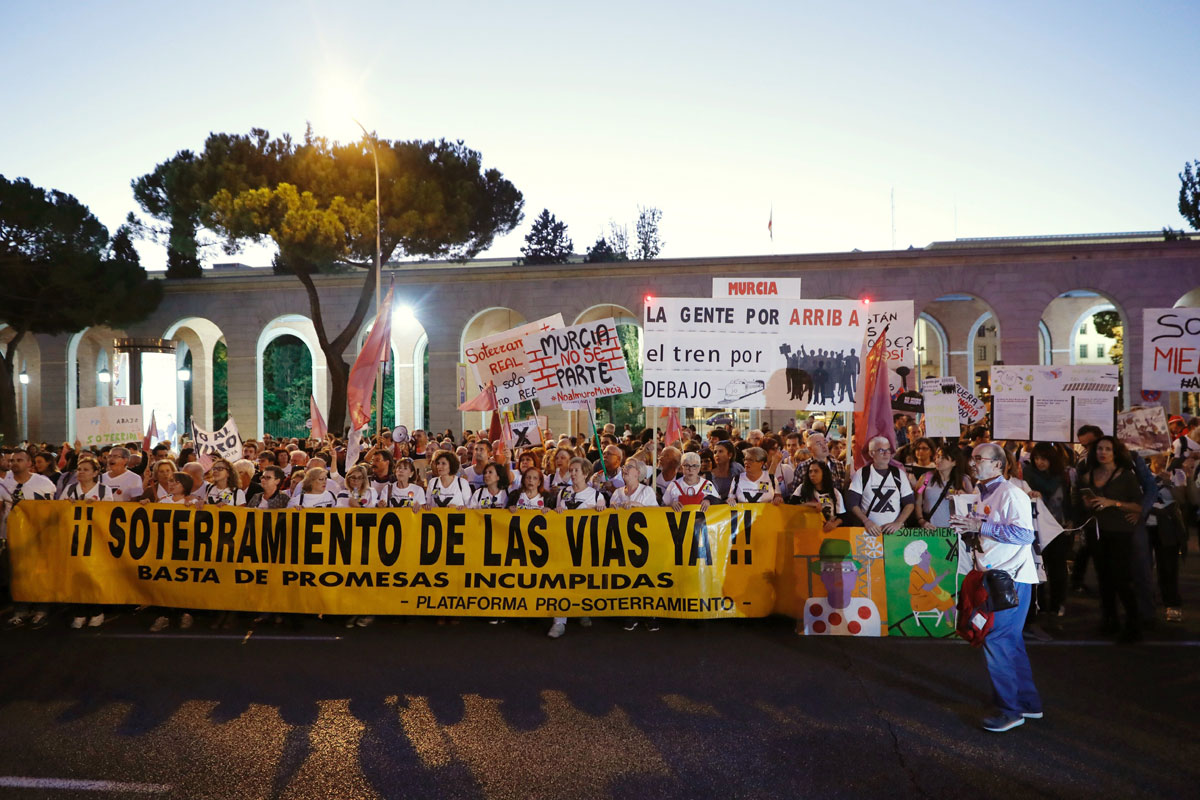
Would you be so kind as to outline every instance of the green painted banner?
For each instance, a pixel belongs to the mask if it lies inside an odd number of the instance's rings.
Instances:
[[[888,636],[930,637],[941,638],[953,636],[955,628],[955,607],[959,585],[958,567],[957,534],[947,528],[934,529],[906,528],[884,536],[884,557],[887,603],[889,611]]]

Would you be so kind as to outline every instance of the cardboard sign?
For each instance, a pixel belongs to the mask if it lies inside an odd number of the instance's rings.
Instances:
[[[959,420],[961,424],[973,424],[982,420],[986,414],[986,407],[983,402],[960,383],[956,383],[959,403]]]
[[[957,439],[960,435],[958,384],[954,377],[937,377],[926,379],[922,385],[922,391],[924,402],[924,412],[925,436],[930,437],[943,437]]]
[[[716,298],[649,298],[644,310],[643,399],[648,406],[680,406],[839,411],[853,411],[861,362],[867,305],[859,301]]]
[[[145,433],[143,425],[143,407],[139,405],[123,405],[119,406],[106,406],[76,409],[76,436],[85,447],[124,444],[141,441]]]
[[[801,278],[797,278],[713,277],[712,297],[764,297],[794,299],[801,299]]]
[[[615,321],[608,318],[573,326],[543,331],[525,336],[525,358],[529,366],[529,385],[540,402],[547,403],[577,402],[632,392],[630,380]]]
[[[1165,452],[1172,445],[1165,410],[1161,405],[1148,407],[1136,407],[1118,414],[1117,425],[1117,438],[1131,450],[1144,454]]]
[[[507,443],[510,450],[514,452],[519,448],[526,447],[531,447],[543,444],[542,430],[546,427],[546,416],[539,415],[533,418],[521,421],[513,422],[509,425],[509,434],[507,438]]]
[[[1143,317],[1142,383],[1143,389],[1177,391],[1200,391],[1200,308],[1172,308],[1168,309],[1145,309]]]
[[[497,402],[500,407],[513,406],[532,399],[535,395],[525,354],[529,335],[563,327],[563,319],[560,312],[549,317],[522,325],[506,331],[469,342],[465,349],[466,358],[479,392],[483,391],[488,382],[495,382],[497,396]]]

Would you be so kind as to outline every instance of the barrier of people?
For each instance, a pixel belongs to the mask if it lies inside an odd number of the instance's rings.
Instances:
[[[241,508],[40,501],[18,503],[9,519],[13,596],[17,601],[148,605],[196,609],[308,613],[511,617],[600,616],[711,619],[791,614],[810,635],[948,635],[954,627],[945,605],[953,606],[955,539],[949,531],[902,531],[881,538],[854,527],[823,532],[821,514],[809,508],[755,504],[675,511],[660,508],[564,513],[386,509],[318,509],[269,511]]]

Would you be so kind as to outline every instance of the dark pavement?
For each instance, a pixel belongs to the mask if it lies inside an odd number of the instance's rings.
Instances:
[[[0,634],[0,797],[343,798],[539,798],[1058,797],[1200,797],[1200,614],[1191,609],[1183,625],[1161,623],[1142,645],[1120,646],[1092,639],[1093,599],[1073,598],[1059,641],[1029,646],[1036,678],[1046,704],[1046,718],[1001,735],[977,728],[988,692],[982,654],[956,641],[798,638],[788,620],[667,624],[660,632],[623,632],[616,620],[600,620],[589,630],[571,623],[563,640],[548,640],[542,620],[491,626],[477,619],[443,627],[428,619],[384,620],[365,630],[310,619],[301,631],[243,624],[231,631],[211,632],[202,616],[193,632],[146,633],[153,616],[128,613],[97,631],[67,631],[64,619],[41,631],[21,629]],[[113,783],[30,788],[29,778]],[[1196,597],[1197,558],[1192,557],[1185,597]]]

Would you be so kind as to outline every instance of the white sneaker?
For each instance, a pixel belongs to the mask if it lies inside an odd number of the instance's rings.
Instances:
[[[593,622],[590,617],[580,617],[578,621],[581,626],[586,628],[592,626]]]
[[[192,616],[190,613],[184,612],[181,617],[180,624],[180,628],[184,630],[190,629],[193,625],[194,621]]]
[[[92,628],[99,627],[105,622],[105,615],[101,613],[88,619],[87,626]]]
[[[564,623],[556,622],[552,626],[547,634],[549,638],[556,639],[562,637],[566,631],[566,627]]]
[[[38,611],[30,618],[30,624],[33,626],[37,626],[41,624],[46,620],[48,613],[44,611]]]
[[[150,632],[160,632],[169,627],[169,618],[166,616],[158,616],[149,629]]]
[[[355,621],[355,625],[358,627],[363,628],[367,627],[373,623],[376,618],[373,616],[360,616]]]
[[[73,618],[70,624],[70,628],[78,630],[82,628],[87,618],[80,616]]]
[[[1166,620],[1169,622],[1182,622],[1183,618],[1182,608],[1176,607],[1168,607],[1165,612]]]

